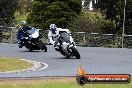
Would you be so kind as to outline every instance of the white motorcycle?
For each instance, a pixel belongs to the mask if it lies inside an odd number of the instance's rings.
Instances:
[[[59,40],[60,45],[59,48],[59,52],[63,55],[69,58],[74,56],[78,59],[80,59],[80,55],[77,49],[76,50],[76,46],[74,42],[72,42],[70,38],[72,38],[69,36],[71,35],[65,32],[61,32],[63,33],[60,33]]]
[[[39,31],[38,29],[32,28],[31,30],[27,30],[27,31],[23,33],[23,37],[21,38],[22,42],[23,47],[24,46],[31,51],[36,50],[40,50],[41,48],[42,52],[44,49],[44,52],[47,52],[47,48],[45,44],[40,40]]]

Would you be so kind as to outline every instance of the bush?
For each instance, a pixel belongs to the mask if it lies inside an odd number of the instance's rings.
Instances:
[[[72,21],[73,21],[76,16],[76,15],[80,14],[81,10],[81,0],[54,0],[50,1],[52,0],[48,1],[50,0],[34,0],[32,6],[32,12],[29,14],[28,19],[27,19],[29,23],[33,26],[38,27],[42,29],[48,29],[50,24],[53,23],[57,24],[58,27],[63,27],[65,28],[69,26]]]
[[[76,21],[71,24],[71,28],[70,28],[72,31],[76,31],[89,32],[105,33],[113,33],[113,30],[115,30],[114,27],[115,29],[114,24],[115,23],[108,20],[105,20],[105,16],[104,16],[99,12],[84,11],[82,11],[82,13],[76,18],[78,19],[74,20]]]

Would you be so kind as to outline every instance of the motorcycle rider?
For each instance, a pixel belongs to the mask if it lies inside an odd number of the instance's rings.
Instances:
[[[22,48],[23,47],[22,42],[22,38],[23,36],[24,38],[23,33],[27,33],[25,32],[32,29],[32,27],[28,26],[26,21],[21,21],[21,25],[18,29],[18,35],[17,36],[19,48]]]
[[[48,34],[48,36],[50,44],[54,45],[55,50],[58,51],[59,51],[59,50],[61,43],[59,41],[60,32],[63,31],[69,34],[70,36],[70,41],[74,43],[73,38],[72,38],[70,33],[71,33],[68,29],[56,28],[58,27],[54,24],[50,24],[49,28],[50,30]]]

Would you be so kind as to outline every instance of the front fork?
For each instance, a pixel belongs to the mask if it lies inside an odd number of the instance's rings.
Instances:
[[[73,58],[74,55],[71,49],[69,48],[73,47],[77,48],[76,47],[74,43],[72,43],[67,47],[67,51],[66,49],[67,53],[67,54],[70,58],[72,56]]]

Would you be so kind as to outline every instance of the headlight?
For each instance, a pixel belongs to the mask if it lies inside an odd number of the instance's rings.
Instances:
[[[25,37],[25,39],[28,39],[28,37]]]

